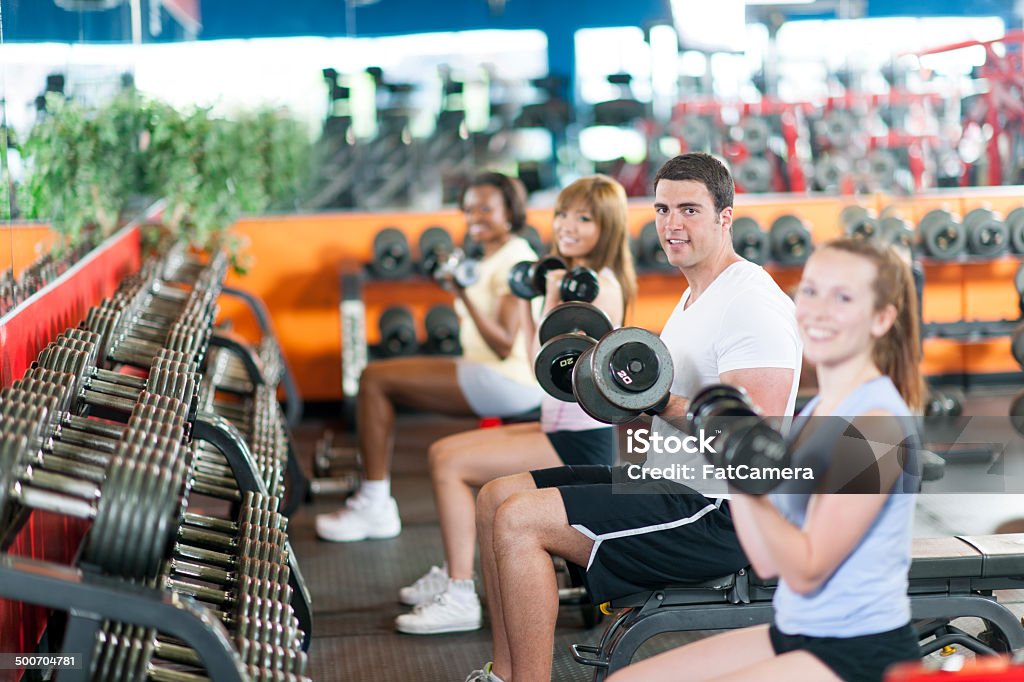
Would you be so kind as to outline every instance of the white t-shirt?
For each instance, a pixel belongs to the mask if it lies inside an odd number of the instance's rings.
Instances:
[[[495,252],[480,262],[478,280],[465,290],[467,296],[483,316],[493,319],[497,318],[499,304],[502,296],[510,293],[508,279],[510,271],[515,264],[521,261],[535,261],[538,257],[526,240],[514,235]],[[454,307],[460,321],[460,340],[465,360],[482,363],[494,369],[507,378],[522,384],[532,384],[536,382],[532,367],[527,357],[527,349],[522,334],[517,334],[510,353],[503,361],[488,345],[473,322],[464,304],[460,299],[456,299]]]
[[[794,409],[802,357],[802,346],[796,326],[794,303],[762,267],[745,260],[728,266],[689,308],[685,307],[690,295],[687,289],[663,328],[661,338],[668,348],[674,362],[674,379],[670,393],[692,398],[702,386],[721,382],[720,375],[730,371],[755,368],[782,368],[796,370],[784,416],[791,416]],[[672,479],[711,497],[726,497],[726,482],[722,480],[707,480],[700,475],[707,460],[699,451],[691,454],[680,449],[676,452],[648,452],[645,468],[667,469],[677,464],[693,467],[694,478]],[[681,438],[685,436],[663,419],[656,417],[650,430],[664,438],[670,436]]]

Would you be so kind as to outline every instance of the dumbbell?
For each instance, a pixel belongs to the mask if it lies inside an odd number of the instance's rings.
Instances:
[[[1024,321],[1016,326],[1011,334],[1011,352],[1014,358],[1021,367],[1024,368]],[[1017,272],[1024,271],[1024,266]]]
[[[691,434],[715,433],[713,451],[704,451],[706,458],[717,468],[726,470],[730,483],[747,494],[762,495],[771,491],[783,480],[781,476],[772,475],[769,471],[791,468],[791,456],[783,436],[763,419],[743,389],[721,384],[705,386],[692,398],[687,416],[688,427]],[[754,471],[766,473],[755,476]],[[753,474],[744,476],[744,470]]]
[[[93,653],[91,679],[100,682],[141,682],[148,679],[157,682],[199,682],[207,679],[203,674],[180,669],[182,665],[202,668],[202,662],[193,650],[158,635],[155,629],[109,622],[99,632]],[[243,639],[235,644],[250,679],[254,682],[306,682],[310,679],[302,676],[306,665],[306,655],[289,648],[262,644]],[[175,667],[164,667],[159,660],[165,661]],[[291,672],[296,667],[302,672]]]
[[[1007,216],[1005,223],[1008,231],[1010,244],[1014,252],[1018,254],[1024,254],[1024,206],[1013,209]]]
[[[5,419],[16,417],[21,406],[33,406],[46,409],[44,429],[48,436],[40,445],[36,457],[48,470],[93,483],[101,483],[106,480],[106,470],[114,459],[128,427],[70,414],[66,409],[69,404],[61,386],[32,379],[22,379],[4,393],[0,413]],[[200,458],[195,461],[196,468],[190,479],[191,489],[198,493],[231,501],[241,498],[229,467],[221,465],[224,460],[219,455],[212,464]],[[149,402],[136,410],[148,420],[159,420],[181,439],[184,432],[183,416]]]
[[[957,395],[956,392],[948,391],[944,392],[934,388],[930,388],[927,394],[924,408],[926,417],[957,417],[962,415],[963,407],[962,395]]]
[[[446,260],[455,249],[454,243],[448,231],[441,227],[428,227],[420,236],[418,244],[420,257],[419,268],[421,274],[432,276],[440,263]]]
[[[572,391],[581,408],[593,418],[604,423],[617,424],[634,420],[642,413],[657,413],[665,408],[673,378],[673,365],[671,355],[659,337],[644,329],[633,327],[623,327],[604,334],[597,344],[582,350],[574,365],[572,377]]]
[[[607,315],[600,309],[590,304],[581,302],[568,302],[553,308],[539,324],[538,337],[541,347],[534,364],[535,373],[541,388],[556,399],[567,402],[575,402],[572,383],[574,365],[582,353],[596,344],[599,339],[612,330],[613,326]]]
[[[374,237],[372,248],[372,259],[369,266],[372,273],[377,278],[394,280],[406,278],[412,272],[413,262],[408,241],[404,233],[395,227],[387,227],[380,230]]]
[[[736,183],[743,191],[750,193],[762,193],[770,191],[772,187],[772,166],[768,159],[762,156],[753,155],[748,157],[736,165],[734,172]]]
[[[967,248],[970,253],[985,257],[993,257],[1005,252],[1009,244],[1009,232],[1006,224],[988,208],[977,208],[968,212],[964,217],[963,225],[967,232]]]
[[[513,295],[528,300],[546,293],[547,274],[552,271],[566,269],[565,261],[556,256],[550,256],[534,262],[522,261],[513,266],[509,274],[509,285]],[[563,277],[560,289],[561,300],[565,302],[576,301],[589,302],[594,300],[599,292],[599,285],[596,273],[588,268],[580,266],[572,269]]]
[[[657,270],[673,270],[673,266],[669,263],[668,258],[661,246],[655,222],[651,221],[643,226],[635,243],[636,249],[635,255],[637,262],[647,268]]]
[[[768,121],[763,118],[752,116],[745,117],[740,126],[742,140],[748,152],[752,154],[762,154],[768,150],[768,144],[769,140],[772,135],[772,128]]]
[[[668,403],[673,376],[673,364],[668,350],[657,336],[645,330],[626,327],[606,334],[596,345],[581,354],[573,374],[573,389],[582,408],[595,419],[609,423],[622,423],[633,420],[642,413],[657,414],[664,410]],[[714,433],[715,453],[705,452],[715,466],[722,467],[745,465],[753,469],[782,468],[789,466],[790,460],[783,438],[762,419],[741,390],[717,385],[706,388],[693,397],[687,420],[690,433]],[[751,494],[763,494],[774,481],[730,477],[736,486]]]
[[[801,219],[792,215],[782,215],[774,220],[770,228],[769,239],[771,252],[773,260],[782,265],[803,265],[809,257],[812,249],[812,241],[810,231]]]
[[[457,286],[464,289],[471,286],[477,282],[479,278],[480,261],[476,259],[467,257],[461,249],[456,249],[445,258],[439,262],[432,273],[433,277],[444,286],[449,279],[454,281]]]
[[[756,220],[749,217],[738,217],[733,220],[732,227],[732,240],[735,252],[743,258],[759,265],[765,264],[769,258],[769,237]]]
[[[913,246],[914,240],[914,234],[913,229],[907,221],[902,218],[895,216],[885,216],[879,222],[879,235],[882,242],[890,245],[904,247],[910,250]]]
[[[867,164],[869,173],[873,180],[876,187],[883,190],[891,188],[896,180],[896,174],[900,164],[899,164],[895,155],[890,149],[879,149],[873,151],[868,155]]]
[[[813,162],[813,176],[818,190],[832,192],[837,191],[850,170],[850,163],[844,156],[837,154],[828,154],[820,157]]]
[[[459,320],[453,309],[449,306],[441,304],[433,307],[428,311],[425,317],[425,325],[427,337],[426,346],[427,352],[444,355],[461,355],[461,347],[459,337]]]
[[[417,352],[417,340],[414,319],[409,309],[403,306],[394,306],[386,309],[382,314],[379,321],[379,325],[381,341],[379,347],[383,356],[388,357],[395,357],[412,355]]]
[[[198,407],[199,380],[192,363],[187,361],[185,354],[164,350],[157,355],[143,386],[139,388],[136,378],[109,381],[111,373],[100,374],[96,369],[98,345],[87,340],[62,337],[58,343],[51,343],[40,352],[37,360],[38,368],[26,371],[25,378],[40,375],[40,379],[47,380],[46,372],[64,373],[72,377],[71,389],[78,400],[86,404],[130,413],[142,391],[173,398],[190,408],[188,421],[194,421]],[[57,381],[57,376],[48,378]]]
[[[950,260],[962,254],[967,245],[967,236],[963,225],[955,219],[951,213],[944,209],[935,209],[925,214],[918,225],[918,233],[926,253],[931,257],[942,260]]]
[[[4,437],[0,446],[0,511],[15,500],[30,508],[47,510],[94,521],[82,552],[83,561],[94,564],[115,575],[144,579],[154,576],[170,544],[182,509],[187,463],[181,455],[180,435],[167,425],[157,425],[148,431],[130,430],[119,444],[118,451],[106,469],[106,479],[101,486],[87,480],[48,471],[41,453],[46,439],[47,414],[44,408],[23,405],[4,419]]]
[[[840,214],[840,222],[845,233],[850,237],[868,239],[879,237],[881,232],[879,222],[866,207],[855,205],[851,205],[843,208]]]

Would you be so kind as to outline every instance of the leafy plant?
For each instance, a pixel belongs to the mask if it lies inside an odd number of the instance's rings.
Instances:
[[[173,236],[201,249],[227,248],[234,256],[240,247],[236,239],[229,239],[226,231],[240,215],[293,204],[307,177],[310,145],[301,124],[280,111],[260,110],[232,120],[215,117],[209,109],[197,107],[181,112],[164,103],[127,91],[99,109],[53,97],[47,100],[48,116],[34,128],[25,149],[29,173],[26,184],[30,198],[27,216],[48,219],[70,244],[79,242],[87,225],[99,224],[102,236],[110,233],[129,198],[139,195],[166,198],[164,221]]]

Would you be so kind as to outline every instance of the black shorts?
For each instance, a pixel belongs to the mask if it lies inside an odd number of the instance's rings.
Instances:
[[[699,582],[724,576],[746,567],[748,563],[737,538],[726,502],[717,503],[677,483],[663,480],[632,481],[625,476],[624,467],[590,466],[568,466],[530,472],[538,489],[556,487],[560,492],[570,525],[595,541],[585,576],[586,584],[595,603],[673,585]]]
[[[888,667],[899,662],[919,660],[921,655],[917,635],[909,623],[899,628],[881,633],[847,638],[819,637],[800,635],[787,635],[778,630],[774,624],[768,629],[772,647],[777,655],[800,650],[807,651],[816,657],[844,682],[881,682]]]
[[[615,430],[612,426],[594,429],[578,431],[558,431],[545,433],[559,457],[565,465],[613,465],[616,460],[616,447]]]

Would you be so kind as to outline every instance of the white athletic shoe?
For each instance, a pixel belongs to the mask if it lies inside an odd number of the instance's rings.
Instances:
[[[482,669],[472,671],[466,679],[465,682],[500,682],[500,679],[491,672],[493,664],[492,662],[488,662]]]
[[[398,616],[395,623],[397,631],[409,634],[437,634],[470,631],[480,629],[482,624],[482,611],[478,596],[474,593],[459,596],[447,591],[434,597],[432,601],[415,607],[412,612]]]
[[[430,602],[438,595],[446,591],[448,587],[449,577],[446,570],[433,565],[430,570],[411,585],[400,589],[399,595],[401,603],[410,606],[416,606]]]
[[[375,504],[359,494],[351,496],[342,509],[330,514],[319,514],[316,518],[316,530],[319,537],[325,540],[336,542],[349,542],[370,539],[382,539],[397,537],[401,531],[401,524],[396,501],[390,496],[385,502]]]

